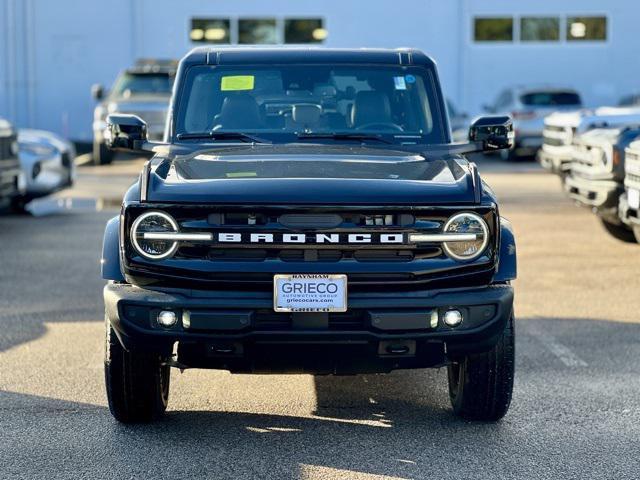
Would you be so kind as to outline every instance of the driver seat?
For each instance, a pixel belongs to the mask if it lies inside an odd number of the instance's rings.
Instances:
[[[393,123],[391,116],[391,111],[389,98],[385,93],[376,91],[361,91],[356,94],[353,106],[351,110],[351,123],[354,129],[367,124],[378,123]]]
[[[254,98],[248,94],[236,94],[238,95],[227,96],[224,100],[219,114],[214,117],[214,130],[224,129],[243,130],[254,129],[262,127],[262,121],[258,104]]]

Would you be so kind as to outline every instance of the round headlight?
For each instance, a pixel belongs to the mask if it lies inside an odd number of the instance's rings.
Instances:
[[[178,246],[177,242],[173,240],[145,239],[145,233],[177,233],[179,229],[176,221],[169,215],[165,213],[157,211],[152,211],[140,215],[134,222],[131,228],[131,241],[135,249],[139,254],[148,259],[157,260],[168,258],[174,254]]]
[[[484,251],[489,241],[489,230],[485,221],[478,215],[471,213],[461,213],[453,216],[447,221],[442,233],[470,234],[476,234],[476,240],[470,240],[450,242],[444,242],[443,247],[447,255],[452,258],[457,260],[466,261],[474,259],[480,256]]]

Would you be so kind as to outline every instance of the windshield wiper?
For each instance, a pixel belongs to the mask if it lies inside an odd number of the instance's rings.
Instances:
[[[382,135],[376,134],[354,133],[330,133],[301,133],[297,134],[297,138],[302,140],[309,139],[326,139],[349,140],[368,140],[375,141],[387,144],[392,144],[394,143],[386,139]]]
[[[177,140],[202,139],[225,140],[239,140],[244,142],[259,143],[272,143],[269,141],[252,135],[238,132],[209,131],[211,132],[197,132],[181,133],[177,135]]]

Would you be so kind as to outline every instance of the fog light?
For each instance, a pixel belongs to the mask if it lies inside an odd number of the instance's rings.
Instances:
[[[177,321],[177,317],[174,311],[161,311],[158,315],[157,320],[160,325],[166,327],[171,327],[175,325]]]
[[[461,324],[463,318],[462,313],[458,310],[448,310],[444,315],[443,319],[445,324],[450,327],[456,327]]]

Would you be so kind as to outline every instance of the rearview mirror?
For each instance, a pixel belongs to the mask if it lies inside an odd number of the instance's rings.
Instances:
[[[140,117],[130,114],[112,114],[107,116],[107,131],[105,137],[106,144],[110,148],[117,149],[138,151],[143,150],[143,146],[147,141],[147,125]]]
[[[103,100],[104,96],[104,87],[100,84],[93,84],[91,88],[91,94],[93,98],[97,101]]]
[[[483,116],[474,120],[469,129],[469,141],[482,143],[482,151],[490,151],[512,148],[514,143],[514,134],[512,121],[509,116]]]

